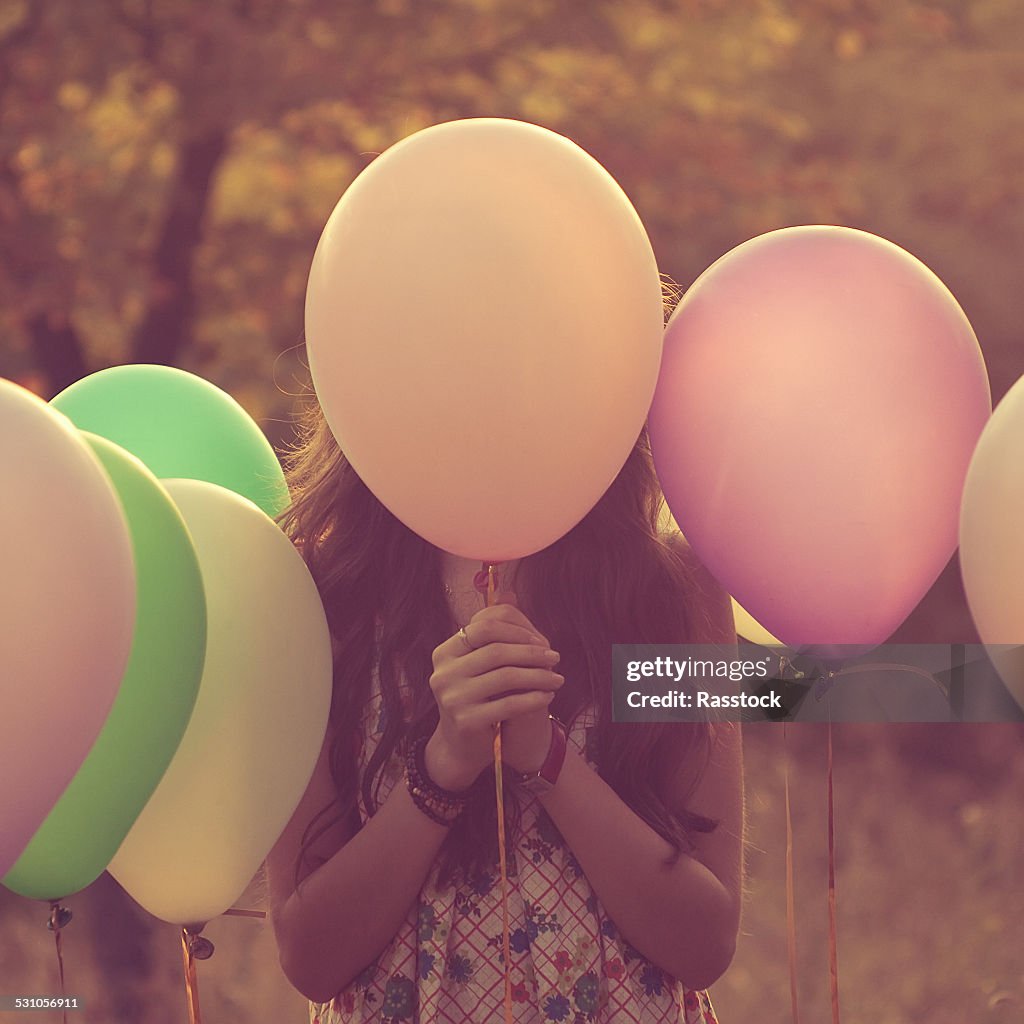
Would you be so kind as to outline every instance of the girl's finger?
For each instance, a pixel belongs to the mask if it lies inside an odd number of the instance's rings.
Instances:
[[[470,622],[474,622],[492,619],[497,619],[523,626],[533,632],[539,632],[526,616],[515,604],[504,602],[485,607],[476,612]]]
[[[547,669],[532,669],[513,667],[505,667],[485,674],[470,680],[462,696],[465,704],[474,704],[502,699],[504,695],[531,690],[555,691],[563,685],[565,677]]]
[[[560,655],[542,644],[532,643],[512,643],[495,641],[487,644],[472,652],[468,652],[460,658],[460,666],[468,675],[481,676],[495,669],[504,667],[541,668],[553,668],[560,659]]]
[[[505,620],[492,618],[490,619],[472,621],[463,628],[468,639],[464,639],[461,631],[456,632],[436,649],[435,655],[449,657],[464,657],[491,643],[509,643],[540,646],[546,649],[550,645],[545,637],[532,629]]]
[[[463,711],[463,720],[469,727],[480,727],[517,717],[543,709],[549,706],[554,696],[553,692],[534,690],[522,693],[512,694],[493,701],[485,702]]]

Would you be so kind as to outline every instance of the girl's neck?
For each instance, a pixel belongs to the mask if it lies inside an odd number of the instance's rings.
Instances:
[[[443,582],[454,593],[473,591],[477,574],[481,572],[483,565],[479,560],[469,559],[454,555],[446,551],[441,551],[441,573]],[[514,589],[515,573],[520,561],[517,559],[495,564],[495,579],[497,591]]]

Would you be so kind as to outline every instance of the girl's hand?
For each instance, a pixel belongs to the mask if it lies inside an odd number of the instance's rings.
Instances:
[[[535,771],[542,762],[551,740],[547,708],[564,679],[553,670],[559,655],[548,650],[548,642],[510,601],[512,595],[499,595],[499,603],[477,612],[465,628],[472,651],[458,632],[433,651],[434,671],[429,682],[440,712],[440,723],[425,747],[425,761],[428,774],[439,787],[455,790],[468,788],[493,759],[494,723],[508,721],[503,737],[503,758],[515,771]]]

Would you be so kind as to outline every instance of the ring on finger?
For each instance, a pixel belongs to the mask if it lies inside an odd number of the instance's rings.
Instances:
[[[469,651],[475,651],[476,649],[474,645],[470,641],[467,634],[465,625],[460,628],[460,629],[458,634],[465,643]]]

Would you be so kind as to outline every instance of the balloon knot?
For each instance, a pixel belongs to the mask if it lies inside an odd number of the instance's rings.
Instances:
[[[50,916],[47,924],[48,930],[57,931],[64,927],[71,921],[73,916],[71,911],[67,908],[59,905],[58,901],[51,901],[50,905],[51,909]]]

